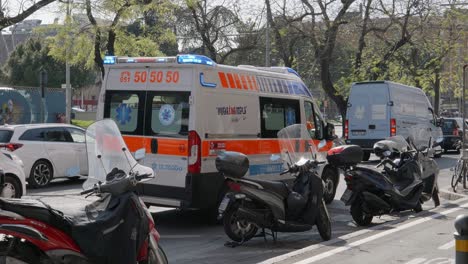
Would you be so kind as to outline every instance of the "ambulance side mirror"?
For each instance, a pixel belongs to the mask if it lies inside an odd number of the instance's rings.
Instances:
[[[329,123],[327,123],[325,129],[325,138],[323,139],[328,140],[334,140],[336,138],[335,133],[335,128],[333,124]]]

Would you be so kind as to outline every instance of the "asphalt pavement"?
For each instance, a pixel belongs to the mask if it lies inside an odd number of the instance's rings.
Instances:
[[[455,194],[449,188],[452,173],[450,169],[455,165],[458,155],[449,154],[437,159],[440,168],[439,185],[441,187],[442,205],[435,209],[431,201],[423,205],[424,211],[418,214],[410,212],[378,218],[374,218],[373,224],[368,228],[357,227],[349,214],[349,210],[339,199],[345,188],[344,181],[340,181],[335,200],[328,206],[332,219],[333,239],[326,242],[322,241],[316,229],[300,233],[280,233],[276,242],[269,238],[255,238],[241,246],[234,248],[226,247],[227,237],[224,233],[222,225],[209,225],[205,217],[197,211],[183,211],[169,208],[151,207],[157,228],[161,235],[161,244],[168,256],[170,263],[289,263],[397,263],[420,264],[451,263],[454,255],[453,240],[453,220],[459,214],[468,213],[468,196],[460,192]],[[37,190],[28,190],[28,197],[39,198],[59,209],[81,206],[87,202],[85,198],[78,195],[82,181],[61,180],[53,183],[49,188]],[[366,165],[375,166],[377,161],[372,159]]]

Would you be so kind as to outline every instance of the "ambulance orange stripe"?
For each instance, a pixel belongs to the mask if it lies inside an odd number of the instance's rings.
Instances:
[[[242,87],[240,79],[238,74],[234,74],[235,84],[236,82],[236,88],[238,89],[242,89]]]
[[[253,140],[213,140],[213,142],[221,142],[225,143],[225,150],[229,151],[233,151],[240,152],[247,155],[266,155],[280,152],[279,141],[278,139],[257,139]],[[211,141],[203,141],[202,146],[202,157],[216,156],[216,150],[212,150],[210,154]],[[327,151],[333,146],[333,142],[329,141],[326,146],[321,149],[321,151]],[[298,142],[299,151],[305,151],[305,144]],[[314,142],[317,146],[319,144],[319,140],[314,140]]]
[[[161,138],[157,138],[157,154],[166,155],[182,156],[187,157],[188,155],[188,139],[175,139]],[[153,138],[146,137],[132,136],[123,136],[126,143],[131,152],[133,152],[141,148],[145,148],[147,153],[151,153],[151,142]]]
[[[232,74],[228,73],[227,72],[228,81],[229,79],[229,84],[230,88],[236,88],[235,82],[233,77]]]
[[[246,78],[246,76],[242,75],[241,74],[241,78],[243,89],[248,90],[249,88]]]
[[[221,72],[218,72],[219,77],[223,88],[229,88],[225,73]]]
[[[255,90],[257,90],[258,92],[259,89],[257,84],[256,77],[252,77],[252,79],[254,86]]]

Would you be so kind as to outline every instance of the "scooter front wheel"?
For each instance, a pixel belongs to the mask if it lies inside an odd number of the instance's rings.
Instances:
[[[317,217],[316,224],[319,233],[321,237],[324,241],[327,241],[331,239],[331,222],[329,214],[324,201],[322,199],[322,201],[319,206],[319,213]]]
[[[367,226],[371,224],[373,217],[372,215],[367,214],[363,211],[361,199],[357,198],[356,198],[354,202],[352,204],[350,209],[353,220],[360,226]]]
[[[236,242],[245,242],[249,240],[255,236],[258,230],[257,226],[253,223],[243,218],[238,216],[237,211],[238,213],[238,206],[231,206],[225,213],[223,219],[223,223],[225,232],[227,236],[231,239]]]
[[[167,264],[169,263],[166,255],[164,251],[160,245],[158,243],[158,247],[156,249],[150,248],[148,252],[148,260],[140,263],[141,264]]]

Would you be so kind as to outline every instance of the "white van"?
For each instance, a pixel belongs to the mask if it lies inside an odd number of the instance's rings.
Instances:
[[[394,135],[401,135],[405,137],[409,136],[409,129],[417,129],[420,136],[420,140],[426,140],[433,139],[433,143],[442,136],[440,125],[433,111],[432,105],[423,91],[418,88],[387,81],[372,81],[370,82],[364,82],[354,83],[351,88],[349,98],[344,131],[347,144],[353,144],[361,146],[365,150],[364,160],[368,160],[375,142]],[[435,151],[435,155],[441,155],[442,150],[439,145]]]
[[[146,148],[147,154],[142,163],[153,168],[157,177],[153,181],[143,184],[140,193],[147,204],[186,208],[217,208],[217,204],[223,196],[224,179],[215,169],[215,159],[219,151],[225,150],[241,152],[249,156],[250,168],[247,176],[259,179],[285,179],[279,174],[283,169],[281,160],[272,163],[271,156],[280,153],[277,137],[277,132],[286,126],[297,123],[308,124],[314,133],[315,140],[327,139],[327,146],[320,150],[326,152],[332,145],[333,125],[329,125],[324,121],[310,92],[296,72],[288,68],[264,68],[249,66],[234,67],[217,64],[205,56],[191,55],[180,55],[176,57],[140,58],[116,57],[105,57],[106,72],[98,105],[98,119],[111,118],[116,121],[131,152],[141,148]],[[322,174],[331,191],[333,197],[339,180],[338,169],[326,166]]]

